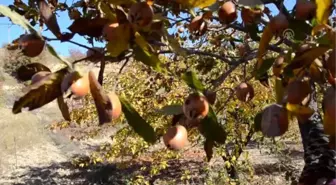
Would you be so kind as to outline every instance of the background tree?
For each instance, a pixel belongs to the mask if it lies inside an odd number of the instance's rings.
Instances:
[[[10,45],[8,49],[20,49],[25,56],[32,57],[39,56],[45,47],[64,64],[64,68],[47,74],[27,87],[26,94],[14,103],[13,114],[20,113],[23,108],[36,109],[56,99],[65,120],[70,121],[74,115],[80,115],[84,112],[70,111],[64,99],[70,98],[68,88],[73,96],[91,98],[95,106],[94,112],[90,108],[88,113],[97,114],[100,127],[119,119],[122,112],[130,127],[121,130],[125,137],[131,135],[134,140],[140,136],[143,140],[134,142],[132,155],[139,155],[158,141],[162,135],[168,149],[177,150],[182,149],[187,141],[195,142],[202,136],[208,160],[212,158],[214,149],[221,155],[226,164],[224,168],[231,179],[238,180],[237,160],[257,130],[267,137],[278,137],[287,132],[290,123],[294,118],[298,119],[304,147],[306,164],[301,181],[305,184],[315,184],[321,178],[326,178],[326,184],[335,178],[335,152],[334,148],[335,124],[335,30],[331,27],[332,23],[331,16],[335,8],[332,0],[316,1],[297,1],[293,11],[287,10],[282,1],[266,1],[244,2],[207,0],[203,1],[116,1],[95,0],[91,1],[77,1],[70,5],[61,2],[40,0],[24,2],[17,0],[10,7],[0,6],[0,13],[26,29],[29,33],[22,35]],[[137,71],[124,72],[134,76],[132,82],[116,84],[124,79],[116,77],[114,86],[105,85],[104,72],[106,64],[114,62],[132,63]],[[88,49],[87,56],[70,63],[58,55],[48,42],[54,40],[72,43]],[[18,78],[24,81],[31,79],[35,74],[47,70],[44,65],[33,63],[20,68]],[[88,60],[101,65],[98,77],[92,72],[81,74],[76,68],[77,63]],[[68,28],[69,32],[62,32],[55,17],[58,11],[67,11],[73,22]],[[315,173],[317,168],[312,155],[317,155],[314,147],[325,147],[321,154],[327,158],[326,163],[328,167],[319,169],[319,173]],[[49,38],[34,29],[35,23],[42,27],[46,26],[56,38]],[[76,33],[84,37],[92,47],[71,40]],[[276,16],[265,5],[272,3],[280,10]],[[265,92],[271,90],[276,94],[276,100],[271,99]],[[153,98],[146,102],[140,99],[139,94]],[[105,48],[93,47],[96,42],[105,43]],[[148,80],[139,82],[140,76],[152,76]],[[319,103],[316,94],[324,96],[325,101]],[[313,142],[318,138],[324,138],[324,142],[317,144]],[[167,115],[172,116],[172,122],[167,122]],[[319,85],[320,91],[314,89],[315,83]],[[323,104],[323,112],[316,104]],[[317,118],[316,114],[323,115],[323,119]],[[263,107],[267,105],[259,111],[255,106]],[[153,112],[153,107],[161,110]],[[133,91],[122,91],[127,88]],[[137,101],[141,106],[134,105]],[[118,96],[115,91],[121,92]]]

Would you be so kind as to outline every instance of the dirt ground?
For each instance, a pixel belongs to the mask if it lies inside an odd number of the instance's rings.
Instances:
[[[13,115],[11,111],[13,103],[21,91],[22,85],[18,84],[15,79],[6,74],[0,74],[3,79],[0,83],[0,111],[2,115],[0,117],[0,184],[26,184],[37,185],[41,184],[45,185],[50,184],[123,184],[127,183],[123,179],[137,172],[142,165],[150,165],[150,163],[132,165],[125,169],[120,169],[116,168],[116,164],[112,164],[101,166],[95,166],[84,168],[77,168],[70,164],[73,156],[78,155],[89,154],[93,146],[109,140],[109,136],[115,132],[113,129],[106,131],[104,135],[93,139],[78,141],[71,141],[68,136],[70,130],[63,132],[52,132],[46,128],[47,125],[59,121],[62,117],[55,102],[53,102],[37,110]],[[290,158],[286,162],[280,161],[278,156],[261,153],[253,144],[248,145],[247,151],[249,154],[249,158],[252,163],[256,174],[252,182],[248,182],[245,184],[276,185],[284,185],[289,183],[285,178],[285,172],[292,167],[295,171],[302,169],[303,163],[302,157],[303,153],[300,141],[298,140],[294,142],[287,142],[286,147]],[[206,164],[203,160],[205,155],[201,148],[196,148],[184,153],[182,159],[178,161],[171,161],[169,168],[159,175],[153,178],[153,184],[169,184],[170,179],[178,177],[183,168],[188,168],[191,172],[191,179],[189,184],[202,184],[198,179],[203,178],[200,166],[209,165],[218,165],[221,159],[213,159],[210,164]]]

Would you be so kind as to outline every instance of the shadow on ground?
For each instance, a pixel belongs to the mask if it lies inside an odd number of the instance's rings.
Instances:
[[[15,181],[20,178],[19,182],[13,184],[18,185],[42,185],[74,184],[100,185],[111,184],[116,185],[127,184],[128,180],[139,175],[149,176],[149,168],[153,163],[145,161],[140,163],[130,165],[123,169],[117,168],[118,164],[91,165],[83,168],[74,166],[71,162],[54,163],[52,165],[40,167],[28,167],[25,173],[12,177],[11,181]],[[184,184],[180,180],[185,169],[190,170],[191,178],[189,181],[197,182],[197,184],[202,183],[204,176],[201,176],[202,172],[201,170],[202,162],[194,161],[182,161],[174,160],[168,162],[169,167],[161,171],[160,174],[153,176],[150,180],[151,184],[164,184],[164,182],[172,182],[172,180],[176,180],[173,184]],[[147,167],[148,170],[139,170],[143,167]]]

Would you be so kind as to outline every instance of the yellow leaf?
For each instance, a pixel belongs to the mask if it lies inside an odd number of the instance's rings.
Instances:
[[[256,70],[257,70],[262,66],[263,60],[262,58],[265,53],[266,53],[267,49],[268,46],[271,40],[272,40],[273,34],[271,30],[269,24],[263,31],[263,32],[259,45],[257,57],[257,61]]]
[[[196,8],[194,7],[202,8],[210,6],[214,4],[215,2],[216,4],[216,0],[177,0],[177,2],[181,4],[190,8]]]
[[[287,103],[286,105],[286,109],[291,112],[296,114],[303,115],[307,115],[315,113],[313,112],[315,111],[310,108],[305,106],[294,104]]]
[[[113,30],[115,36],[107,43],[107,50],[113,58],[117,56],[127,49],[128,49],[129,45],[130,35],[130,25],[128,24],[121,24]]]
[[[276,101],[279,105],[280,104],[283,102],[284,93],[285,91],[285,87],[283,86],[281,78],[276,78],[275,81],[275,85]]]
[[[137,44],[138,45],[143,49],[147,47],[148,45],[147,41],[137,32],[135,34],[135,41]]]
[[[98,9],[100,12],[102,16],[102,18],[106,18],[112,21],[112,22],[116,22],[117,20],[117,18],[114,12],[112,12],[111,8],[106,4],[103,2],[99,2],[98,5]]]
[[[317,6],[316,13],[316,17],[318,24],[327,24],[329,15],[330,15],[331,11],[332,0],[317,0],[315,2]]]
[[[123,41],[119,42],[108,42],[106,48],[107,46],[107,50],[112,57],[116,57],[121,54],[121,53],[127,49],[128,49],[128,43]]]

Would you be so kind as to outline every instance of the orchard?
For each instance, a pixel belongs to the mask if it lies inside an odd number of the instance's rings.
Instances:
[[[23,96],[16,100],[12,108],[13,114],[19,114],[25,110],[32,111],[56,100],[66,123],[81,120],[95,123],[103,129],[107,126],[114,127],[124,122],[128,125],[114,136],[116,144],[104,151],[104,155],[93,159],[94,163],[112,159],[124,155],[141,156],[153,146],[161,142],[165,148],[153,155],[160,163],[155,169],[165,168],[164,161],[182,154],[186,148],[202,142],[208,163],[214,156],[220,156],[224,161],[227,178],[226,184],[240,184],[238,161],[250,141],[259,137],[272,138],[281,137],[288,132],[291,125],[298,123],[304,151],[305,166],[297,183],[304,185],[335,185],[336,171],[335,131],[336,120],[335,111],[336,81],[335,52],[336,36],[335,0],[292,0],[293,8],[289,10],[284,0],[239,0],[104,0],[76,0],[71,3],[54,0],[15,0],[11,6],[0,6],[0,16],[9,18],[12,22],[25,29],[26,33],[18,37],[6,48],[21,51],[24,56],[33,58],[38,56],[46,49],[57,58],[62,68],[53,72],[41,63],[26,64],[17,69],[17,79],[28,83]],[[70,43],[87,50],[85,57],[71,62],[59,55],[50,43],[55,42]],[[86,104],[82,110],[71,110],[66,102],[73,97],[84,100]],[[93,71],[83,72],[78,69],[78,65],[85,62],[98,64],[100,69],[97,76]],[[117,76],[111,76],[105,70],[105,66],[113,63],[123,64]],[[60,19],[72,19],[71,25],[60,25]],[[76,42],[73,38],[78,35],[85,39],[87,43]],[[43,29],[47,29],[53,34],[52,38],[44,35]],[[58,16],[58,12],[66,12],[68,17]],[[124,71],[126,64],[132,67]],[[96,47],[97,42],[104,47]]]

